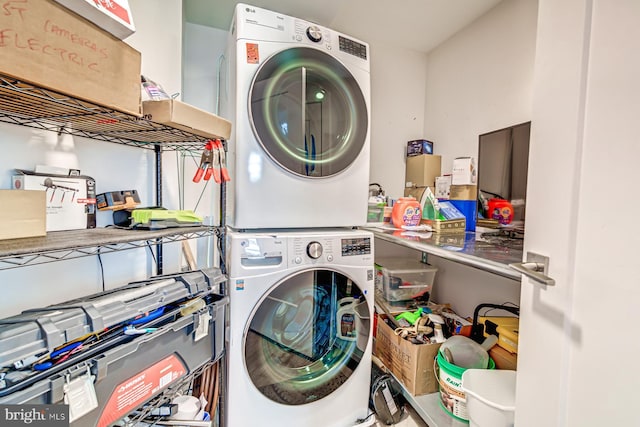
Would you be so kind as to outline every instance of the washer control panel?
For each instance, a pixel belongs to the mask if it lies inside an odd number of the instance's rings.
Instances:
[[[296,237],[289,240],[289,262],[293,265],[313,265],[323,263],[340,263],[357,264],[370,262],[372,258],[372,238],[357,236],[352,237],[336,236],[327,236],[316,235],[307,237]]]
[[[312,25],[306,29],[306,34],[309,39],[310,40],[317,43],[321,41],[323,37],[322,32],[322,31],[318,26]]]
[[[341,252],[342,256],[369,255],[371,254],[371,239],[368,237],[363,237],[361,238],[349,238],[341,240]]]
[[[316,241],[311,241],[313,242],[308,243],[306,253],[307,251],[307,255],[311,258],[316,259],[320,258],[323,252],[323,249],[322,244]]]

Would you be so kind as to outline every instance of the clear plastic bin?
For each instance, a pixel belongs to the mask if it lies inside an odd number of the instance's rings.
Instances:
[[[429,301],[437,268],[414,259],[402,258],[376,258],[376,273],[375,284],[387,301],[406,301],[414,299],[418,299],[425,303]]]

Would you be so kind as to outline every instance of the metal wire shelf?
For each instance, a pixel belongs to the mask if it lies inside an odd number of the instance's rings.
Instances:
[[[138,117],[67,96],[60,93],[32,85],[14,78],[0,75],[0,122],[8,123],[77,136],[153,150],[158,146],[165,150],[200,150],[210,138],[154,122],[143,117]]]
[[[145,420],[151,415],[152,411],[163,405],[171,402],[175,397],[188,391],[193,387],[193,381],[207,369],[218,363],[221,360],[222,354],[214,360],[213,359],[184,377],[145,404],[140,410],[130,415],[124,420],[123,424],[128,427],[132,427]]]
[[[64,260],[137,248],[208,236],[221,236],[220,227],[198,226],[199,227],[179,228],[152,231],[111,228],[103,228],[50,232],[46,236],[40,237],[5,240],[0,242],[0,270],[9,269]]]

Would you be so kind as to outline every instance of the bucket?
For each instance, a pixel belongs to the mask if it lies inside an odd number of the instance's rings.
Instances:
[[[472,427],[512,427],[514,423],[516,382],[516,372],[511,370],[495,370],[467,369],[462,376],[463,388],[467,397],[467,407],[470,425]]]
[[[434,362],[434,371],[439,384],[440,400],[440,404],[447,413],[458,420],[465,422],[469,420],[466,395],[462,386],[463,382],[462,377],[467,368],[460,367],[446,361],[441,352],[439,351]],[[487,370],[495,370],[495,363],[492,358],[489,358],[489,364]],[[438,372],[436,372],[436,365]]]

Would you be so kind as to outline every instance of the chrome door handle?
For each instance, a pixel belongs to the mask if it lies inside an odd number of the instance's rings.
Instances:
[[[508,264],[509,267],[536,281],[548,286],[555,286],[555,280],[547,275],[549,261],[548,257],[530,252],[527,252],[527,261],[525,262]]]

